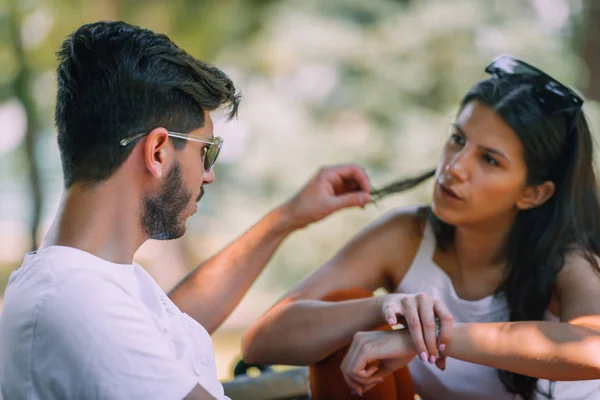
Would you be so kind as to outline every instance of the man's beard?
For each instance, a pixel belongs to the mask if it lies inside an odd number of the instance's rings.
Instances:
[[[182,217],[182,213],[190,203],[192,195],[184,186],[181,175],[181,169],[178,161],[170,170],[160,191],[157,195],[145,198],[143,202],[141,225],[149,239],[168,240],[179,238],[184,234],[186,229],[185,222]],[[198,199],[203,195],[203,189]]]

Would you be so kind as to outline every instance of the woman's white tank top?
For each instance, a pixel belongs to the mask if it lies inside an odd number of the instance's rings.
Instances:
[[[448,275],[432,261],[436,245],[436,238],[431,224],[427,223],[420,246],[413,262],[405,276],[396,289],[397,293],[426,293],[432,297],[442,300],[453,315],[456,322],[466,323],[473,322],[501,322],[510,320],[506,300],[501,296],[491,296],[475,301],[470,301],[459,298]],[[512,400],[516,398],[506,390],[501,382],[496,369],[455,359],[448,358],[446,370],[442,371],[433,365],[420,361],[417,357],[408,365],[417,392],[423,400],[447,400],[451,399],[470,400]],[[553,398],[559,400],[600,400],[600,381],[557,382],[553,383]],[[547,393],[550,382],[546,380],[538,380],[538,387],[543,393]],[[559,320],[556,316],[547,311],[545,320]],[[539,394],[536,399],[547,399]]]

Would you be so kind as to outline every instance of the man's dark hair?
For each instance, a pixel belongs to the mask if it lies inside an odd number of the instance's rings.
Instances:
[[[164,35],[122,22],[98,22],[81,26],[64,41],[58,53],[57,81],[58,87],[55,117],[65,185],[68,189],[75,182],[94,184],[111,176],[128,157],[134,146],[121,147],[120,141],[124,138],[159,127],[181,132],[188,132],[204,126],[204,110],[211,111],[227,106],[229,119],[236,115],[240,97],[233,83],[226,74],[213,66],[193,58]],[[178,149],[185,145],[185,141],[172,140]]]

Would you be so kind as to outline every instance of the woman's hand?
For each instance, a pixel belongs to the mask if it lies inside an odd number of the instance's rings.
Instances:
[[[453,324],[453,318],[447,307],[439,300],[433,298],[424,293],[414,295],[404,294],[391,294],[383,296],[382,303],[382,310],[383,316],[388,324],[393,326],[399,323],[407,327],[410,333],[419,357],[423,362],[428,361],[444,371],[446,362],[443,352],[450,341]],[[438,335],[436,323],[436,317],[439,321],[440,327]]]
[[[341,365],[341,369],[346,382],[355,392],[361,395],[383,381],[383,378],[396,370],[405,366],[413,359],[417,353],[408,330],[402,330],[363,332],[357,332],[354,336],[352,343]]]

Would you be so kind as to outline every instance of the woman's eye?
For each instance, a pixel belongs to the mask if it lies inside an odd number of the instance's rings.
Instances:
[[[452,144],[461,145],[461,146],[465,144],[465,140],[464,138],[457,134],[452,134],[449,139],[449,143]]]
[[[489,164],[495,166],[499,166],[499,164],[495,159],[490,156],[486,154],[483,157],[484,161]]]

